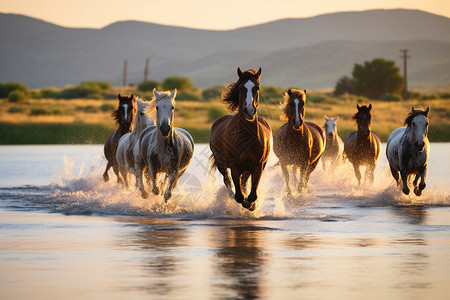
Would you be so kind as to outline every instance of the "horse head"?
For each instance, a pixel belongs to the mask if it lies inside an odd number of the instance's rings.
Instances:
[[[284,118],[288,120],[288,121],[292,126],[294,130],[299,130],[303,124],[303,120],[305,112],[306,90],[302,91],[297,89],[289,89],[285,94],[284,99],[285,97],[285,102],[283,110]]]
[[[407,125],[408,131],[411,135],[411,141],[418,152],[423,152],[425,145],[425,140],[427,139],[428,127],[428,120],[429,106],[425,111],[420,109],[416,109],[412,105],[411,111],[405,121],[405,125]]]
[[[175,99],[177,91],[176,88],[170,95],[168,92],[164,92],[158,93],[155,88],[153,91],[156,102],[156,120],[157,126],[161,133],[163,137],[170,137],[172,130],[172,125],[174,114],[175,103]]]
[[[340,117],[333,118],[329,118],[326,116],[324,116],[325,122],[324,129],[325,127],[325,132],[327,139],[332,140],[336,137],[337,131],[336,123],[339,118]]]
[[[259,81],[262,71],[261,67],[256,73],[254,70],[247,70],[242,72],[240,68],[238,67],[237,71],[241,84],[238,85],[239,99],[239,109],[243,112],[246,119],[249,120],[253,120],[256,114],[256,110],[259,104],[259,97],[260,83]]]
[[[114,118],[120,126],[129,130],[134,122],[135,117],[137,109],[137,102],[136,97],[133,93],[131,96],[123,96],[119,93],[118,95],[119,105],[118,109],[112,114]]]
[[[353,117],[354,120],[356,120],[358,127],[358,134],[364,136],[369,136],[370,132],[371,132],[372,116],[371,114],[372,106],[370,103],[369,106],[364,105],[360,106],[357,104],[356,106],[358,110],[358,111]]]

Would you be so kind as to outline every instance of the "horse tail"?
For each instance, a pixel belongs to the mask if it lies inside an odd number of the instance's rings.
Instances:
[[[208,160],[209,166],[209,172],[210,174],[214,173],[217,167],[217,163],[213,154],[212,153]]]

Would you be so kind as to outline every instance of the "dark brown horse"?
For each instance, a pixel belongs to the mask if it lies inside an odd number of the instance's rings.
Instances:
[[[311,172],[315,169],[320,158],[325,149],[325,143],[326,139],[325,134],[321,127],[313,123],[303,121],[305,112],[306,90],[289,89],[285,94],[282,118],[288,122],[281,127],[274,136],[274,151],[280,162],[281,169],[285,179],[288,193],[290,196],[291,192],[289,185],[290,179],[288,166],[292,166],[295,172],[300,168],[300,175],[298,185],[298,192],[304,190],[307,186]]]
[[[269,157],[271,136],[271,129],[269,125],[263,118],[256,115],[256,110],[259,103],[259,95],[261,70],[250,69],[243,72],[238,67],[237,72],[239,77],[237,81],[229,85],[222,95],[222,101],[227,104],[230,112],[237,110],[237,115],[224,115],[217,119],[212,126],[211,131],[210,146],[212,154],[210,159],[212,163],[212,171],[216,167],[223,176],[225,184],[229,191],[229,196],[233,196],[232,187],[228,169],[232,170],[231,175],[235,188],[234,196],[236,201],[249,210],[254,210],[257,197],[257,189],[261,175]],[[251,174],[251,190],[246,200],[243,191]]]
[[[371,130],[372,120],[371,110],[373,109],[371,104],[368,106],[365,105],[361,106],[357,105],[358,112],[353,117],[357,124],[358,130],[350,133],[344,143],[344,159],[348,158],[353,165],[356,177],[360,186],[361,180],[360,166],[365,165],[366,167],[365,176],[364,180],[369,179],[372,184],[374,180],[374,173],[380,153],[381,145],[379,136],[376,132]]]
[[[107,164],[106,169],[103,175],[104,180],[106,183],[109,179],[108,170],[113,166],[113,170],[117,177],[117,182],[121,182],[121,179],[116,158],[116,153],[119,141],[122,136],[128,132],[132,131],[135,117],[137,109],[137,101],[135,95],[131,94],[129,97],[118,94],[119,104],[117,110],[112,113],[112,115],[118,126],[118,129],[111,134],[106,141],[104,147],[104,153],[107,160]]]

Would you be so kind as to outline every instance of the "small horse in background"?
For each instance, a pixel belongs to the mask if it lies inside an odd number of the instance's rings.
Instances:
[[[261,117],[257,116],[257,108],[259,104],[260,77],[262,72],[261,68],[257,71],[253,69],[249,69],[243,72],[237,68],[238,80],[228,86],[222,94],[222,102],[228,105],[229,112],[238,111],[234,116],[230,114],[219,117],[213,124],[211,128],[210,147],[212,154],[210,158],[212,172],[216,167],[224,178],[224,183],[228,190],[230,197],[232,197],[245,208],[251,211],[256,209],[257,191],[258,185],[269,156],[271,143],[271,129],[268,123]],[[247,197],[244,196],[246,185],[251,175],[251,190]],[[230,170],[235,189],[233,194],[228,168]]]
[[[333,171],[342,161],[342,156],[344,148],[344,144],[337,131],[337,122],[340,117],[333,118],[329,118],[326,116],[324,116],[325,123],[324,125],[326,140],[326,144],[325,149],[322,155],[322,160],[323,168],[326,172],[327,168],[327,163],[329,160],[330,164],[329,166]]]
[[[386,152],[387,157],[390,167],[391,172],[398,185],[400,181],[400,175],[403,185],[403,193],[408,195],[410,191],[408,187],[408,177],[415,176],[413,183],[414,193],[418,196],[422,195],[422,191],[426,186],[425,180],[427,172],[427,165],[430,149],[429,141],[427,136],[428,130],[428,120],[429,106],[425,111],[420,109],[416,110],[413,106],[404,123],[405,127],[401,127],[394,130],[390,135],[387,141]],[[416,186],[420,177],[421,180],[419,186]]]
[[[154,124],[152,120],[148,118],[146,112],[147,108],[154,109],[154,102],[145,102],[138,99],[137,101],[138,107],[135,119],[134,127],[132,132],[128,133],[121,137],[118,146],[116,156],[120,173],[124,181],[125,186],[128,190],[129,184],[129,173],[136,175],[136,157],[139,152],[139,138],[142,131],[146,128]]]
[[[113,170],[117,177],[117,181],[119,184],[122,180],[119,171],[116,155],[118,144],[121,137],[126,134],[133,130],[134,122],[137,109],[137,101],[135,95],[131,94],[129,97],[118,94],[119,105],[117,109],[112,114],[113,118],[116,122],[119,128],[111,134],[107,139],[104,146],[104,155],[107,160],[107,164],[106,169],[103,175],[104,180],[106,183],[109,179],[108,170],[113,166]]]
[[[158,93],[155,88],[153,91],[156,108],[156,126],[150,126],[143,131],[139,139],[140,153],[136,162],[138,166],[137,178],[142,197],[147,199],[148,195],[143,182],[143,173],[146,178],[150,178],[152,182],[152,192],[157,196],[160,192],[160,188],[157,184],[157,177],[159,173],[167,173],[169,182],[164,193],[164,199],[166,202],[171,198],[172,192],[176,185],[178,180],[186,170],[192,158],[194,150],[194,141],[190,134],[185,130],[181,128],[175,128],[173,124],[175,103],[176,89],[170,94],[165,92]]]
[[[325,149],[325,136],[323,130],[315,123],[303,121],[305,112],[306,90],[289,89],[285,94],[284,101],[282,119],[289,121],[281,127],[274,136],[274,152],[278,158],[286,183],[288,194],[291,195],[291,190],[289,186],[290,180],[290,176],[288,166],[292,166],[295,174],[298,168],[300,171],[300,175],[298,183],[298,191],[300,192],[306,188],[309,180],[310,175],[316,167],[321,156]]]
[[[372,120],[372,115],[371,113],[372,107],[371,103],[369,106],[363,105],[361,107],[357,104],[356,106],[358,111],[353,117],[357,124],[358,130],[350,133],[347,137],[344,143],[344,159],[348,158],[353,165],[356,177],[360,186],[361,180],[360,165],[366,165],[365,178],[365,182],[368,178],[372,184],[374,180],[374,172],[376,168],[377,161],[380,155],[381,144],[379,136],[376,132],[371,130]]]

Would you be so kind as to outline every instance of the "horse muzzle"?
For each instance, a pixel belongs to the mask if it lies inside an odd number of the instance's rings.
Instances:
[[[425,143],[423,142],[421,143],[415,143],[416,150],[419,152],[423,152],[425,147]]]
[[[163,137],[165,137],[169,136],[169,135],[171,128],[172,127],[167,124],[161,124],[159,128],[160,128],[161,133]]]
[[[255,116],[256,112],[256,109],[255,108],[251,108],[249,111],[246,106],[243,110],[244,115],[247,120],[253,120]]]

